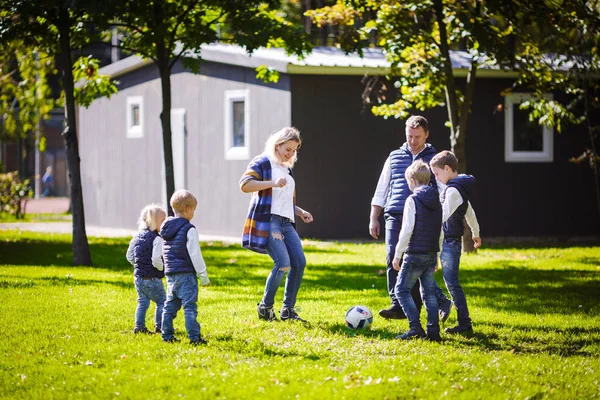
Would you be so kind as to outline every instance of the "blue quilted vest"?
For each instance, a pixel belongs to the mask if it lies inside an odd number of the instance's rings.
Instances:
[[[406,250],[406,254],[419,254],[430,253],[439,251],[439,241],[442,224],[442,209],[437,190],[429,186],[419,186],[411,196],[413,199],[416,207],[415,224],[413,232]]]
[[[385,213],[402,214],[404,209],[405,201],[411,194],[408,184],[405,178],[405,171],[413,162],[413,156],[408,147],[406,142],[400,148],[391,152],[389,156],[391,173],[390,188],[384,211]],[[426,144],[422,152],[418,154],[414,160],[421,159],[428,164],[436,153],[435,149],[431,144]],[[435,187],[435,177],[432,181]]]
[[[471,175],[460,174],[455,178],[449,181],[446,188],[446,191],[451,187],[457,189],[463,198],[463,202],[455,211],[444,224],[444,234],[445,238],[459,238],[463,236],[464,228],[464,218],[468,207],[468,203],[475,193],[475,178]],[[444,192],[442,200],[445,198],[446,192]]]
[[[151,231],[147,229],[141,231],[135,236],[133,246],[134,268],[134,276],[145,278],[164,278],[164,272],[155,268],[152,264],[152,257],[153,243],[158,234],[156,231]]]
[[[187,219],[179,217],[170,217],[166,219],[161,228],[160,234],[163,239],[163,253],[165,274],[168,275],[183,273],[196,273],[187,249],[187,234],[190,228],[194,227]]]

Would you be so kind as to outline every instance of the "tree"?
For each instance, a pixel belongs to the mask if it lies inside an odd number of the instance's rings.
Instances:
[[[163,138],[163,143],[167,200],[174,193],[173,159],[171,137],[171,86],[170,77],[173,66],[180,60],[194,72],[198,72],[202,45],[217,42],[237,44],[244,47],[249,53],[261,46],[275,45],[285,47],[289,52],[301,55],[309,49],[309,43],[305,34],[277,14],[276,8],[280,3],[276,0],[261,1],[257,0],[151,0],[147,1],[131,1],[116,5],[118,18],[111,21],[111,25],[125,31],[119,45],[122,49],[152,60],[156,66],[160,75],[162,94],[162,110],[160,116]],[[268,69],[262,67],[260,76],[267,80],[276,79]],[[168,204],[170,216],[172,211]]]
[[[530,120],[542,125],[554,126],[560,134],[569,125],[583,125],[588,137],[589,147],[583,150],[582,154],[572,156],[571,161],[577,163],[587,162],[593,171],[598,213],[600,217],[600,160],[598,139],[600,130],[600,122],[597,117],[600,104],[600,1],[577,0],[566,2],[560,0],[552,1],[539,0],[521,3],[517,18],[525,23],[515,24],[519,39],[516,43],[516,68],[519,72],[519,77],[513,86],[524,86],[532,89],[533,99],[522,103],[521,108],[529,111]],[[545,98],[544,93],[562,93],[567,95],[566,101]]]
[[[307,12],[319,25],[334,24],[342,27],[338,45],[347,52],[357,51],[360,55],[368,37],[376,30],[378,42],[390,64],[389,79],[393,81],[398,97],[391,103],[386,101],[389,94],[382,90],[377,93],[372,111],[376,116],[406,118],[411,110],[424,110],[444,105],[447,110],[451,149],[459,159],[458,172],[467,172],[467,157],[465,149],[469,117],[478,70],[483,67],[500,67],[512,59],[507,39],[512,31],[512,26],[503,15],[502,2],[489,1],[431,0],[406,1],[402,0],[338,0],[336,5]],[[462,57],[468,61],[468,73],[464,87],[457,83],[451,59],[451,50],[462,50]],[[466,252],[473,249],[469,232],[462,244]],[[368,93],[364,98],[371,103],[373,97]],[[370,90],[378,85],[371,83],[366,87]],[[364,20],[364,24],[357,24],[357,20]],[[379,88],[386,88],[380,84]]]
[[[85,222],[75,110],[77,91],[81,93],[78,97],[85,103],[99,95],[111,95],[117,88],[98,75],[97,70],[90,59],[80,59],[74,64],[72,57],[73,50],[81,47],[95,39],[89,32],[85,23],[89,19],[89,15],[102,16],[104,10],[92,10],[91,7],[101,5],[77,0],[44,0],[33,2],[25,0],[1,0],[0,5],[0,42],[4,43],[14,39],[20,39],[27,45],[44,49],[46,53],[57,57],[59,75],[63,89],[66,126],[62,134],[66,149],[70,185],[71,205],[73,220],[73,256],[75,265],[92,265],[85,227]],[[76,74],[87,77],[87,83],[77,90],[75,88],[74,65],[77,65]],[[87,71],[81,75],[80,70]]]

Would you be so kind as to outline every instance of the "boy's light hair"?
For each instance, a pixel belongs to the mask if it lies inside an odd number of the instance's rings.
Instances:
[[[429,168],[427,164],[421,160],[416,160],[407,168],[405,173],[405,177],[407,181],[413,180],[419,185],[428,185],[430,181],[431,174]]]
[[[406,121],[405,125],[407,128],[411,128],[416,129],[414,128],[422,127],[425,133],[428,133],[428,122],[426,118],[422,116],[418,115],[414,115],[410,117]]]
[[[151,231],[157,230],[159,227],[157,221],[158,217],[161,216],[166,217],[166,213],[162,206],[157,204],[151,204],[144,207],[141,212],[138,222],[138,229],[141,230],[148,229]]]
[[[458,160],[454,154],[450,151],[445,150],[445,151],[440,152],[435,155],[430,162],[430,166],[442,169],[446,166],[450,167],[452,171],[456,172],[458,167]]]
[[[197,200],[188,190],[182,189],[174,192],[170,200],[170,204],[173,210],[178,214],[184,212],[186,207],[197,207]]]
[[[273,159],[278,160],[279,158],[276,154],[276,146],[284,143],[291,140],[298,142],[298,149],[300,148],[302,141],[300,134],[297,128],[291,127],[286,127],[270,135],[265,144],[264,153],[271,157]],[[287,167],[292,168],[297,160],[297,151],[293,158],[286,162],[281,164]]]

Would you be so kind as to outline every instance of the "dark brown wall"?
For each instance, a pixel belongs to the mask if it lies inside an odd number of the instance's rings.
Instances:
[[[295,171],[298,187],[298,205],[312,212],[315,218],[314,224],[306,225],[299,223],[299,232],[306,237],[333,238],[364,238],[368,236],[370,203],[384,162],[390,152],[404,142],[404,121],[378,118],[371,115],[369,110],[362,111],[360,95],[362,90],[361,77],[347,76],[296,76],[291,76],[292,106],[292,123],[301,130],[304,140]],[[575,165],[568,162],[569,157],[580,154],[585,144],[585,136],[574,128],[554,137],[554,163],[504,163],[504,113],[496,111],[496,105],[504,103],[499,91],[511,85],[508,80],[478,80],[467,139],[468,172],[476,176],[478,183],[478,196],[473,202],[484,236],[592,235],[600,233],[600,220],[595,209],[592,171],[585,165]],[[447,115],[444,107],[422,113],[430,122],[430,141],[438,150],[449,149],[448,129],[444,127]]]

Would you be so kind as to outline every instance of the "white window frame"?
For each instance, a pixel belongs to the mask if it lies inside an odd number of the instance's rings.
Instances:
[[[505,162],[553,162],[553,142],[554,134],[553,127],[542,126],[543,144],[543,151],[515,151],[513,142],[514,136],[514,117],[513,113],[514,107],[525,101],[532,99],[534,97],[529,93],[513,93],[505,96]],[[554,95],[547,93],[543,95],[546,100],[552,100]]]
[[[126,125],[127,138],[143,138],[144,113],[143,96],[129,96],[126,101],[127,105],[126,112],[127,116],[126,120],[127,126]],[[133,108],[136,104],[139,108],[139,125],[135,126],[132,126],[133,120]]]
[[[226,160],[248,160],[250,156],[250,101],[249,90],[227,90],[225,93],[225,109],[224,113],[225,119],[224,129],[225,157]],[[232,123],[233,113],[233,103],[237,101],[244,101],[244,147],[232,147],[233,129]]]

